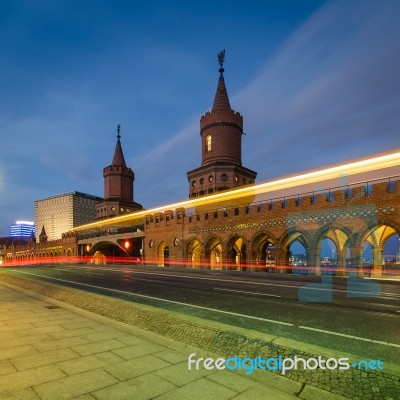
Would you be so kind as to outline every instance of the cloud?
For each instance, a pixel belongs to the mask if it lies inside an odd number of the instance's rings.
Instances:
[[[260,172],[258,181],[277,176],[326,165],[399,147],[398,127],[400,122],[400,81],[397,74],[400,69],[400,29],[398,24],[400,7],[397,2],[383,2],[368,1],[363,3],[339,1],[329,3],[314,14],[287,39],[276,53],[262,68],[258,77],[230,98],[232,106],[244,115],[246,136],[243,137],[243,164]],[[187,189],[182,174],[200,165],[199,114],[170,139],[160,143],[139,161],[146,167],[138,169],[146,185],[146,202],[153,198],[159,199],[160,191],[169,192],[169,198],[176,199],[175,194],[187,196]]]
[[[211,104],[217,84],[217,73],[211,91],[208,82],[208,66],[197,53],[179,45],[170,46],[167,40],[157,41],[154,35],[147,35],[144,49],[131,42],[131,35],[124,34],[118,42],[112,36],[100,53],[90,52],[82,59],[86,46],[67,62],[75,68],[56,69],[33,78],[23,65],[7,65],[0,67],[10,90],[9,96],[3,96],[0,118],[0,127],[5,145],[0,148],[0,195],[5,196],[6,187],[20,194],[27,184],[26,173],[32,189],[25,188],[26,208],[32,209],[32,199],[73,190],[102,195],[102,169],[111,161],[115,143],[115,125],[122,122],[122,142],[127,162],[135,171],[135,199],[147,207],[188,197],[186,172],[201,165],[201,145],[199,133],[199,118]],[[360,2],[332,1],[321,7],[301,25],[271,55],[269,46],[258,43],[257,57],[265,53],[269,57],[254,79],[225,75],[232,107],[244,116],[243,165],[258,171],[258,182],[282,175],[294,173],[400,147],[398,132],[400,120],[400,80],[397,75],[400,68],[400,4],[396,1],[367,1]],[[197,109],[199,104],[205,108],[181,122],[182,117]],[[189,74],[197,77],[191,87],[185,87]],[[12,88],[22,80],[24,86],[14,95]],[[238,87],[238,82],[244,82],[240,91],[230,92],[231,87]],[[150,67],[150,73],[143,83],[146,69]],[[160,72],[159,65],[165,66],[165,76]],[[150,62],[139,63],[143,58]],[[173,82],[178,74],[179,82]]]
[[[366,2],[363,8],[343,2],[332,2],[316,13],[287,40],[272,60],[266,65],[262,74],[232,99],[245,116],[247,129],[252,135],[246,140],[256,142],[256,151],[249,157],[259,170],[262,177],[285,173],[344,160],[349,157],[371,154],[399,146],[397,129],[400,121],[398,110],[400,96],[400,82],[397,75],[400,65],[400,47],[397,40],[392,40],[399,35],[398,20],[400,7],[394,1],[383,8],[377,2]],[[270,172],[266,172],[263,160],[266,156],[272,161]],[[279,170],[273,166],[278,160]],[[282,158],[286,165],[282,170]]]

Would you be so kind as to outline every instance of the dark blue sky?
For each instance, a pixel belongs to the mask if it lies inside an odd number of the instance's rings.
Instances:
[[[200,165],[199,117],[211,107],[218,79],[217,52],[226,48],[225,78],[232,107],[244,116],[246,134],[243,138],[243,164],[258,172],[258,181],[399,148],[400,64],[400,3],[396,1],[158,1],[147,2],[125,1],[2,1],[0,16],[0,139],[0,236],[8,235],[9,225],[19,219],[33,219],[33,201],[48,196],[75,190],[103,196],[102,168],[111,162],[116,140],[116,124],[121,123],[122,144],[127,162],[136,173],[135,200],[147,207],[187,198],[188,188],[186,172]]]

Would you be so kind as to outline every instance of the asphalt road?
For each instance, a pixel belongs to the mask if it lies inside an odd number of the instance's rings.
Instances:
[[[398,364],[400,357],[400,282],[364,280],[324,276],[322,286],[320,277],[270,273],[197,270],[190,270],[122,265],[106,266],[72,265],[71,266],[23,267],[6,269],[11,273],[133,301],[203,318],[305,342],[371,359],[379,359]]]

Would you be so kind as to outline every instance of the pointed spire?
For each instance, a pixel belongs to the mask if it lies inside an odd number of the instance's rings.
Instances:
[[[223,66],[225,55],[225,50],[222,50],[218,55],[218,62],[220,66],[219,70],[220,74],[217,89],[214,100],[212,111],[216,111],[227,110],[231,111],[231,108],[224,80],[223,74],[224,70]]]
[[[120,124],[118,124],[117,127],[117,142],[112,163],[113,166],[119,166],[126,167],[126,164],[120,140]]]
[[[46,233],[44,225],[43,224],[42,229],[40,235],[41,236],[46,236]]]

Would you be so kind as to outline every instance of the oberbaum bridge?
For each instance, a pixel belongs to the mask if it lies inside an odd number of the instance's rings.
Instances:
[[[103,169],[104,187],[104,201],[97,205],[97,220],[75,228],[57,241],[47,241],[42,237],[29,245],[17,246],[7,256],[8,260],[23,260],[30,263],[55,262],[89,262],[98,264],[122,262],[189,268],[225,269],[290,273],[295,269],[312,274],[321,274],[326,269],[321,256],[322,241],[327,238],[333,243],[336,262],[332,267],[334,275],[347,275],[351,270],[361,276],[367,272],[363,267],[364,246],[369,243],[372,253],[372,262],[368,271],[373,277],[380,277],[384,272],[383,248],[389,237],[400,232],[400,152],[386,154],[255,184],[256,172],[242,166],[241,143],[243,132],[243,117],[231,108],[223,74],[224,50],[218,56],[220,66],[218,83],[212,109],[200,118],[200,128],[202,160],[201,166],[187,173],[189,184],[189,199],[146,210],[133,200],[134,172],[126,166],[121,144],[119,128],[117,143],[112,164]],[[295,267],[290,257],[290,248],[296,241],[304,247],[306,255],[301,267]]]

